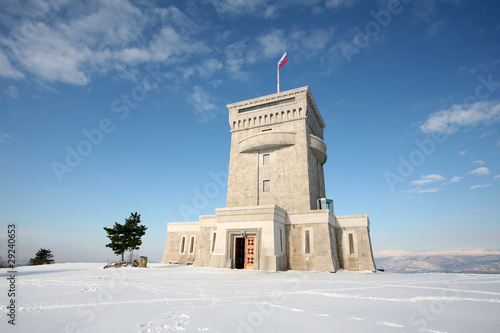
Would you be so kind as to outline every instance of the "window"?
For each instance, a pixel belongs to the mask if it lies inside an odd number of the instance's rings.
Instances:
[[[263,192],[270,192],[270,180],[264,180],[263,183]]]
[[[190,244],[190,248],[189,253],[193,253],[194,251],[194,247],[195,237],[193,236],[191,236]]]
[[[331,211],[332,213],[334,212],[333,209],[333,202],[334,201],[330,200],[327,199],[326,201],[326,205],[327,209]]]
[[[311,231],[307,230],[305,232],[305,253],[308,254],[310,253],[310,232]]]
[[[349,233],[349,252],[350,254],[354,254],[354,249],[353,234],[351,233]]]
[[[261,130],[261,132],[273,131],[272,130],[272,128],[269,128]]]
[[[263,157],[263,165],[270,165],[270,154],[264,154]]]
[[[216,232],[214,232],[213,235],[212,246],[212,250],[210,251],[214,252],[216,239]]]
[[[186,238],[184,235],[181,240],[181,242],[180,253],[184,253],[185,251],[185,242]]]
[[[280,246],[281,252],[283,252],[283,248],[282,235],[282,231],[280,228]]]

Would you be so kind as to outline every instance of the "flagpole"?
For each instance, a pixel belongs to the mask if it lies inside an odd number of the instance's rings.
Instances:
[[[277,93],[281,92],[280,91],[280,81],[279,72],[279,68],[278,66],[277,73]]]

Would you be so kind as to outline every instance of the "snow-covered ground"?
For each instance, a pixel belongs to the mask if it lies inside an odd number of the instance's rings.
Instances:
[[[102,269],[104,264],[88,263],[69,263],[44,266],[19,267],[15,282],[16,300],[16,326],[10,325],[6,305],[10,299],[7,294],[10,285],[6,269],[1,269],[0,292],[0,332],[159,332],[179,330],[189,332],[460,332],[500,332],[500,275],[444,274],[407,274],[342,272],[334,273],[289,271],[276,273],[152,264],[147,268]]]

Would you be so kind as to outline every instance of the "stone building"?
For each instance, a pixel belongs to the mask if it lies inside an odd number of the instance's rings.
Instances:
[[[369,229],[368,215],[335,216],[332,200],[326,199],[323,166],[327,159],[327,148],[322,136],[325,124],[308,86],[227,105],[229,112],[229,122],[232,132],[226,208],[217,208],[214,216],[199,216],[199,222],[167,223],[167,239],[162,263],[175,263],[224,268],[239,268],[272,271],[287,270],[313,270],[334,272],[339,269],[375,271]]]

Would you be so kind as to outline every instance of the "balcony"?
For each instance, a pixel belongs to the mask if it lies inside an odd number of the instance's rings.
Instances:
[[[250,152],[262,149],[271,148],[281,147],[293,145],[297,142],[295,138],[296,134],[295,132],[275,131],[270,131],[268,132],[262,132],[258,134],[250,136],[240,141],[238,148],[240,153]]]

